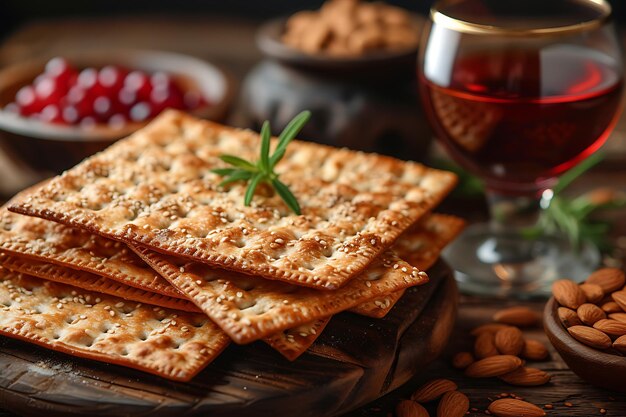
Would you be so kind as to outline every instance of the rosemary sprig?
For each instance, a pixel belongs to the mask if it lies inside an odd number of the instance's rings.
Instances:
[[[244,199],[244,205],[249,206],[259,184],[264,183],[272,187],[294,213],[301,215],[301,208],[296,198],[286,185],[280,181],[274,169],[277,164],[284,156],[288,145],[295,137],[310,118],[311,114],[309,111],[303,111],[290,121],[280,135],[274,152],[270,157],[270,148],[271,138],[270,125],[268,121],[264,122],[260,133],[261,139],[260,159],[254,163],[233,155],[224,154],[220,156],[221,160],[233,166],[233,168],[220,168],[211,171],[226,178],[220,183],[220,187],[239,181],[247,181],[248,185]]]
[[[523,231],[526,237],[532,238],[544,234],[559,232],[566,234],[574,247],[579,248],[584,241],[592,242],[601,249],[605,250],[610,247],[605,235],[610,228],[610,224],[593,218],[593,214],[598,210],[619,208],[626,206],[626,198],[622,195],[604,189],[600,189],[572,198],[562,195],[563,190],[576,179],[603,160],[602,153],[595,153],[562,176],[553,190],[554,196],[549,205],[541,214],[536,225]]]

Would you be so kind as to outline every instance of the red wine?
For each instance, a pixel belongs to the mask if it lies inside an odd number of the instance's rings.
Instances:
[[[567,170],[601,146],[611,131],[618,113],[622,88],[621,72],[607,56],[592,50],[570,46],[565,46],[547,51],[512,50],[466,56],[457,60],[453,67],[448,85],[438,84],[420,75],[425,106],[437,134],[457,161],[464,167],[486,179],[492,187],[515,188],[549,179]]]

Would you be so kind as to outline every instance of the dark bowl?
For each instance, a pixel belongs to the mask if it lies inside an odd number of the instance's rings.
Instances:
[[[418,46],[411,48],[388,51],[377,51],[355,56],[337,56],[325,54],[309,54],[289,46],[282,42],[281,38],[284,32],[287,18],[283,17],[269,21],[260,27],[256,38],[258,47],[267,56],[277,60],[284,64],[302,69],[312,70],[319,74],[324,73],[337,76],[348,76],[353,79],[357,78],[370,80],[375,79],[399,77],[415,77]],[[413,15],[417,31],[420,31],[423,25],[424,19],[418,15]]]
[[[544,329],[551,343],[572,371],[586,381],[596,386],[613,391],[626,392],[626,385],[623,378],[626,374],[626,357],[603,352],[581,343],[572,337],[563,326],[558,318],[557,311],[558,306],[553,297],[546,304],[544,312]]]
[[[58,173],[76,164],[86,157],[105,148],[117,140],[142,127],[146,123],[130,123],[120,128],[101,125],[87,128],[78,126],[57,125],[31,119],[1,110],[7,104],[13,100],[17,91],[23,86],[32,82],[36,76],[42,72],[49,57],[11,65],[0,70],[0,148],[18,165],[24,165],[36,172]],[[64,55],[71,63],[80,68],[89,67],[101,67],[112,64],[150,72],[163,71],[169,73],[184,88],[193,88],[201,92],[211,104],[192,112],[196,116],[221,122],[226,116],[234,94],[232,81],[221,69],[200,59],[174,53],[141,50],[97,52],[99,53],[80,52],[70,53]]]

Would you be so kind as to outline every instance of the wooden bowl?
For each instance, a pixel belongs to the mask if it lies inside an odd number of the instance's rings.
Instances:
[[[267,56],[287,65],[304,69],[312,70],[318,73],[327,73],[337,76],[346,76],[352,79],[392,79],[399,76],[406,78],[415,77],[416,69],[418,46],[410,48],[388,51],[377,51],[355,56],[336,56],[325,54],[309,54],[289,46],[282,42],[281,38],[284,32],[287,18],[283,17],[268,22],[261,26],[256,37],[258,47]],[[416,26],[416,30],[420,31],[423,25],[424,19],[418,15],[412,15]]]
[[[599,387],[618,392],[626,392],[626,385],[623,378],[626,374],[626,357],[603,352],[581,343],[572,337],[558,319],[557,310],[558,306],[554,298],[550,298],[546,305],[544,312],[544,329],[552,344],[572,371],[587,382]]]
[[[103,149],[115,141],[142,127],[146,123],[130,123],[118,128],[100,125],[87,128],[78,126],[58,125],[27,118],[2,110],[4,106],[13,100],[17,91],[23,86],[31,83],[38,74],[42,73],[49,56],[34,60],[15,64],[0,70],[0,147],[13,159],[38,172],[45,171],[60,172],[76,164],[86,157]],[[149,72],[163,71],[168,73],[185,89],[192,88],[200,92],[211,104],[191,113],[197,116],[218,121],[225,119],[234,94],[232,80],[221,70],[208,62],[188,56],[174,53],[142,50],[113,51],[68,53],[63,56],[78,68],[93,67],[98,68],[113,64]]]

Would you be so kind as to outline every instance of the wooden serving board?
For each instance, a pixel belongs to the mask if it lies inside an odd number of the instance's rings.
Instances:
[[[97,416],[202,416],[220,417],[338,416],[370,402],[403,384],[439,355],[448,341],[455,321],[458,295],[451,270],[440,261],[429,273],[432,281],[427,285],[409,290],[385,319],[372,319],[349,313],[336,315],[310,350],[294,362],[289,362],[262,342],[244,346],[232,345],[213,363],[189,383],[173,382],[137,371],[59,354],[11,339],[0,338],[0,407],[20,415],[49,417],[86,415]]]

